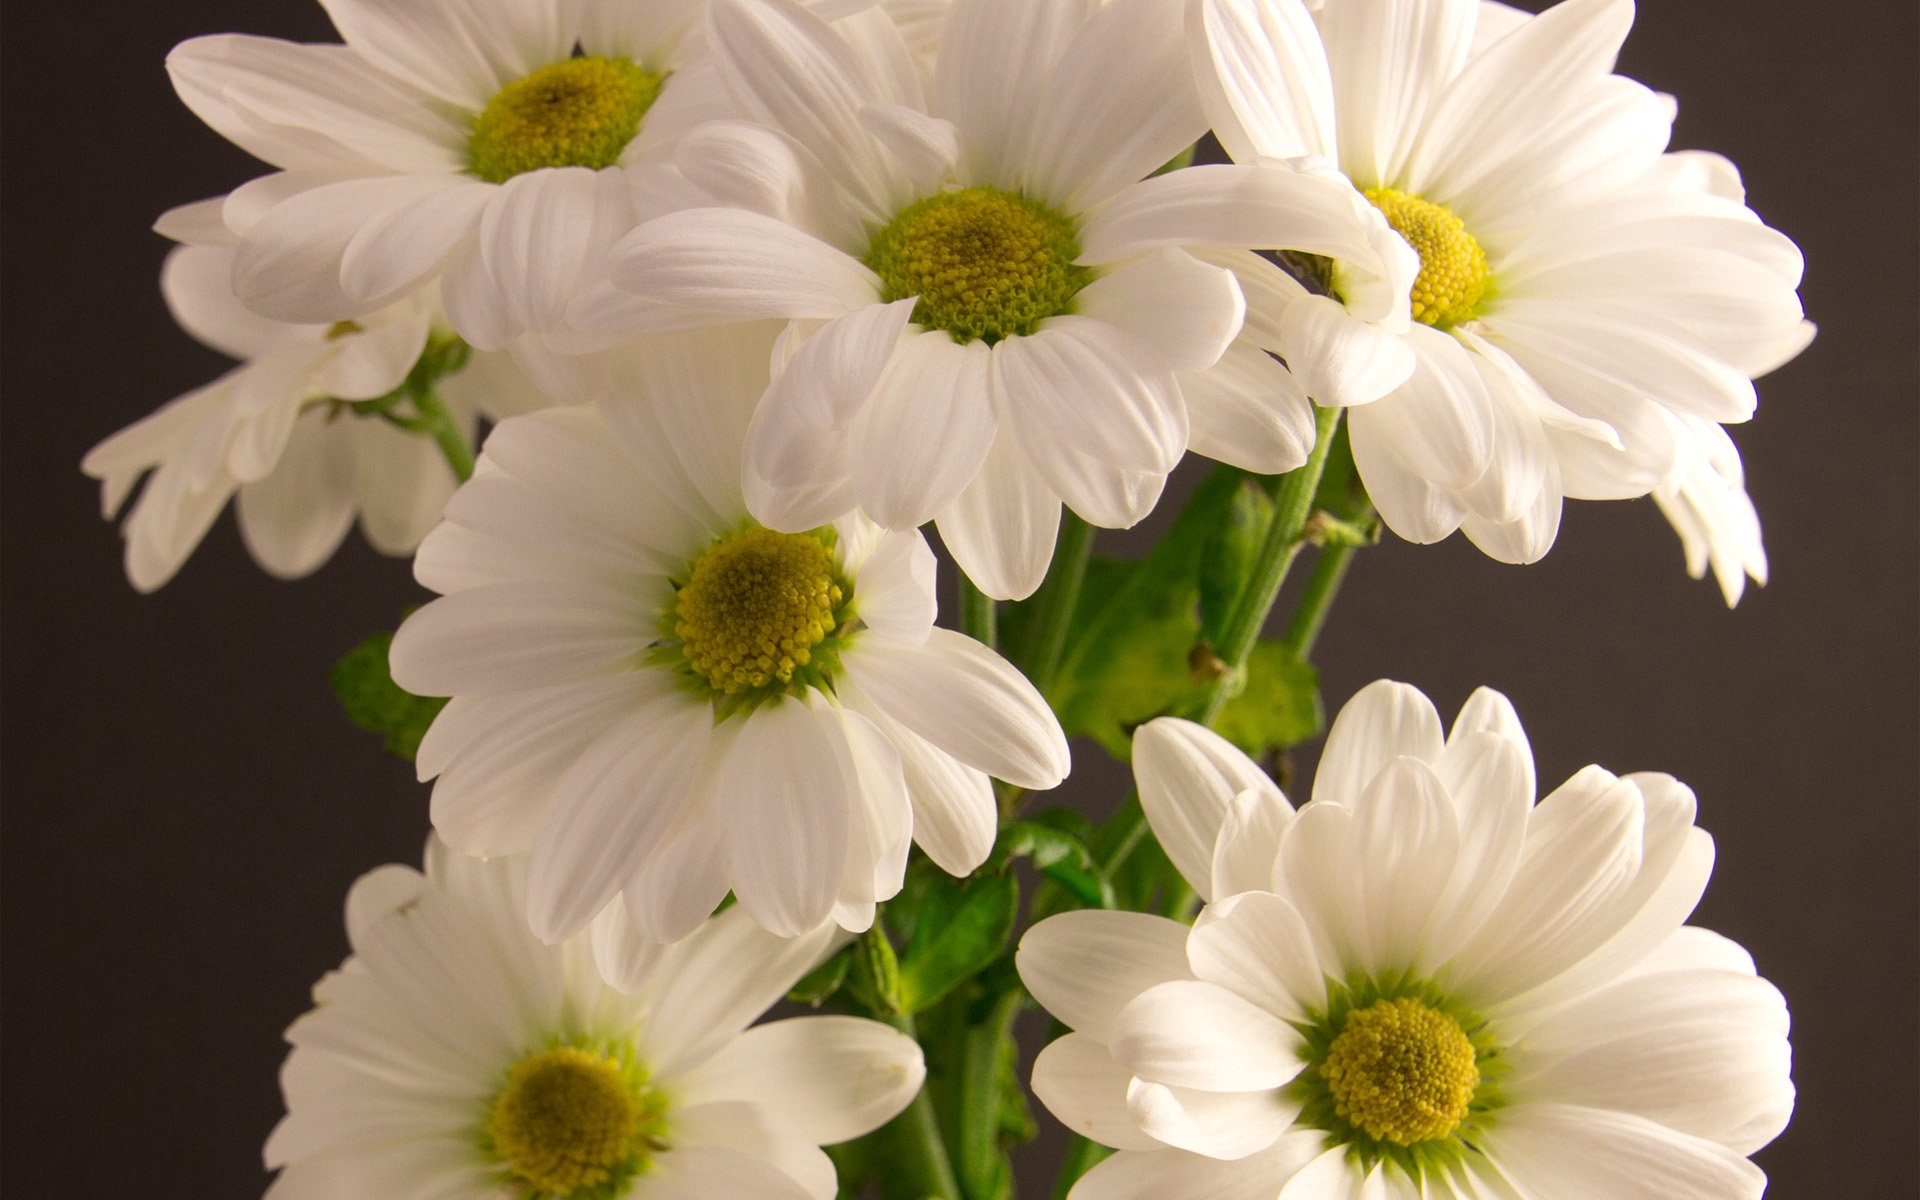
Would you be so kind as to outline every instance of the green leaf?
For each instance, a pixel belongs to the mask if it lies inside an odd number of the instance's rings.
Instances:
[[[1210,644],[1218,644],[1245,579],[1251,571],[1273,513],[1273,500],[1255,479],[1242,478],[1218,526],[1210,534],[1201,558],[1198,585],[1202,637]]]
[[[1144,559],[1128,562],[1092,559],[1061,666],[1048,697],[1068,734],[1091,736],[1118,759],[1129,759],[1133,729],[1158,716],[1190,711],[1223,666],[1212,654],[1209,633],[1223,624],[1272,514],[1272,501],[1251,475],[1224,466],[1207,476],[1165,536]],[[1248,669],[1237,715],[1221,732],[1254,756],[1311,738],[1320,728],[1316,676],[1309,670],[1275,658],[1272,649],[1257,649]]]
[[[1296,657],[1289,648],[1277,640],[1267,639],[1255,643],[1246,667],[1244,688],[1226,704],[1215,723],[1215,730],[1239,747],[1257,755],[1269,748],[1291,746],[1314,737],[1323,725],[1324,717],[1316,668]]]
[[[984,969],[1000,954],[1013,930],[1019,899],[1018,884],[1013,875],[989,873],[974,877],[955,890],[956,899],[950,915],[936,923],[928,907],[923,907],[912,944],[898,969],[901,1010],[910,1014],[934,1005],[956,985]]]
[[[989,864],[1001,869],[1014,858],[1025,857],[1040,871],[1072,892],[1081,903],[1090,907],[1113,908],[1114,891],[1101,874],[1088,848],[1080,838],[1052,825],[1034,821],[1017,821],[1003,827]]]
[[[889,1016],[903,1012],[901,990],[901,968],[883,925],[878,920],[850,946],[851,965],[845,985],[858,1004],[872,1013]]]
[[[388,657],[393,634],[381,633],[367,638],[336,663],[329,673],[329,683],[348,717],[358,726],[383,735],[386,750],[411,762],[425,733],[447,702],[446,698],[420,697],[406,691],[393,682]]]
[[[852,959],[852,947],[847,947],[828,958],[794,984],[787,994],[789,1002],[805,1004],[816,1008],[840,989],[847,977]]]

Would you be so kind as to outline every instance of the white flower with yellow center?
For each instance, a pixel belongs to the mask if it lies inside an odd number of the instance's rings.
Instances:
[[[1535,561],[1552,546],[1564,498],[1615,499],[1644,495],[1668,477],[1676,463],[1669,414],[1720,423],[1747,420],[1756,404],[1752,380],[1798,352],[1810,335],[1796,294],[1802,259],[1790,240],[1763,225],[1738,196],[1675,184],[1695,156],[1663,156],[1675,110],[1671,99],[1610,72],[1634,14],[1630,0],[1566,0],[1536,18],[1475,0],[1327,0],[1312,13],[1300,0],[1187,0],[1195,74],[1216,132],[1236,161],[1307,154],[1333,158],[1421,257],[1408,342],[1418,363],[1403,387],[1349,411],[1353,456],[1386,523],[1406,539],[1431,543],[1461,528],[1488,554],[1506,561]],[[1330,314],[1349,296],[1337,264],[1316,272],[1331,297],[1313,303]]]
[[[525,861],[516,858],[482,862],[429,844],[425,871],[382,866],[358,880],[346,903],[352,955],[313,989],[316,1007],[288,1029],[292,1050],[281,1075],[288,1111],[265,1145],[267,1166],[280,1170],[268,1200],[684,1200],[688,1197],[751,1196],[777,1200],[832,1200],[835,1169],[818,1147],[865,1134],[900,1111],[919,1089],[925,1070],[917,1044],[877,1022],[847,1017],[804,1017],[747,1028],[831,947],[830,929],[787,941],[763,932],[738,910],[723,913],[653,959],[623,994],[602,981],[585,937],[545,946],[524,927]]]
[[[475,346],[499,350],[524,334],[559,329],[572,290],[594,277],[606,249],[653,201],[654,183],[628,169],[663,161],[674,139],[690,125],[726,113],[689,40],[704,4],[698,0],[323,0],[345,45],[303,45],[241,34],[196,38],[177,47],[167,62],[179,96],[212,128],[279,171],[237,190],[225,206],[225,220],[243,239],[234,279],[241,299],[261,313],[289,321],[328,322],[374,310],[442,273],[447,310],[456,330]]]
[[[501,423],[490,436],[476,477],[456,494],[415,560],[418,579],[443,595],[401,626],[390,655],[396,681],[415,693],[454,697],[421,743],[418,770],[433,779],[433,823],[450,844],[483,855],[531,850],[530,924],[549,941],[572,934],[618,894],[644,937],[668,942],[686,934],[731,891],[755,918],[777,933],[796,934],[829,919],[859,930],[901,885],[910,838],[944,869],[964,875],[982,862],[994,839],[997,816],[989,776],[1034,789],[1054,787],[1068,772],[1067,743],[1045,702],[1017,670],[977,641],[935,627],[934,558],[919,532],[888,533],[857,516],[798,533],[773,532],[750,518],[740,487],[740,451],[751,406],[766,385],[771,329],[679,335],[623,357],[613,370],[615,398],[597,408],[557,409]]]
[[[120,511],[141,476],[152,472],[123,526],[126,572],[137,589],[151,592],[173,577],[235,494],[240,526],[247,549],[264,569],[286,579],[310,574],[330,557],[356,519],[373,547],[390,555],[409,555],[437,520],[457,481],[434,439],[353,410],[378,402],[402,418],[418,417],[408,401],[386,403],[425,356],[455,371],[437,384],[455,429],[470,442],[481,411],[493,416],[539,408],[545,401],[502,355],[467,354],[436,323],[430,288],[351,322],[328,325],[282,324],[242,307],[231,291],[232,248],[187,245],[173,250],[162,267],[162,291],[175,317],[188,332],[209,347],[244,361],[216,381],[179,398],[92,448],[81,469],[103,482],[103,513],[110,519]]]
[[[953,5],[928,88],[899,36],[854,36],[788,0],[716,0],[708,18],[714,64],[733,101],[753,121],[709,123],[681,142],[675,161],[711,201],[644,224],[618,246],[609,281],[575,305],[576,324],[605,334],[773,317],[792,320],[790,354],[761,407],[748,447],[749,471],[769,486],[755,513],[778,529],[807,528],[856,504],[886,528],[911,529],[931,519],[970,578],[995,597],[1028,595],[1048,565],[1062,502],[1096,526],[1129,527],[1153,507],[1167,474],[1189,447],[1264,472],[1297,466],[1313,440],[1312,414],[1290,373],[1240,334],[1245,303],[1231,270],[1207,260],[1284,247],[1338,260],[1354,283],[1354,316],[1342,311],[1335,324],[1404,323],[1413,262],[1376,212],[1339,175],[1279,165],[1203,167],[1147,178],[1206,131],[1185,63],[1177,0],[961,0]],[[1374,368],[1350,386],[1373,396],[1400,381]]]
[[[1141,728],[1133,746],[1142,806],[1169,856],[1208,903],[1192,927],[1150,915],[1086,910],[1043,920],[1022,939],[1018,967],[1035,998],[1076,1031],[1050,1045],[1034,1064],[1033,1090],[1069,1128],[1122,1151],[1081,1179],[1072,1200],[1154,1200],[1173,1195],[1330,1200],[1753,1200],[1766,1179],[1746,1157],[1780,1133],[1793,1109],[1787,1007],[1737,944],[1685,922],[1712,871],[1713,841],[1694,825],[1693,793],[1669,776],[1584,769],[1536,804],[1530,748],[1510,704],[1494,691],[1477,691],[1445,736],[1433,705],[1413,687],[1380,681],[1353,698],[1331,728],[1309,805],[1296,812],[1257,765],[1204,727],[1166,718]]]

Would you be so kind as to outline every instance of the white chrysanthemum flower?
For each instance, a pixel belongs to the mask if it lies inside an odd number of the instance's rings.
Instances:
[[[1792,356],[1810,335],[1796,294],[1802,258],[1790,240],[1763,225],[1739,198],[1674,184],[1695,156],[1663,156],[1675,110],[1671,99],[1610,72],[1633,17],[1631,0],[1566,0],[1536,18],[1475,0],[1329,0],[1313,14],[1298,0],[1189,0],[1189,31],[1197,78],[1218,135],[1235,159],[1304,154],[1332,156],[1421,256],[1408,341],[1419,363],[1403,387],[1349,412],[1353,452],[1363,480],[1388,525],[1409,541],[1432,542],[1459,528],[1492,557],[1532,562],[1552,546],[1564,497],[1611,500],[1647,494],[1675,469],[1670,412],[1715,422],[1745,421],[1754,409],[1753,378]],[[1346,293],[1337,266],[1324,279],[1336,299]]]
[[[830,947],[830,929],[787,941],[765,933],[738,911],[724,912],[652,961],[628,996],[602,982],[584,939],[543,946],[523,926],[524,861],[480,862],[435,844],[428,847],[425,874],[400,866],[381,867],[358,880],[346,904],[352,955],[313,990],[316,1006],[287,1031],[293,1049],[280,1076],[289,1111],[265,1145],[267,1166],[281,1170],[268,1200],[666,1200],[741,1194],[780,1200],[832,1200],[836,1172],[819,1147],[867,1133],[899,1112],[919,1089],[925,1070],[917,1044],[877,1022],[838,1016],[804,1017],[747,1028]]]
[[[346,45],[302,45],[242,34],[197,38],[176,47],[167,64],[181,99],[216,131],[280,171],[237,190],[224,209],[227,223],[244,238],[235,273],[236,291],[256,311],[291,321],[333,321],[376,309],[443,271],[445,302],[454,327],[469,343],[498,350],[523,334],[559,328],[573,290],[595,277],[603,252],[646,208],[655,183],[625,169],[663,161],[674,139],[692,124],[723,114],[710,73],[698,65],[696,31],[704,0],[322,0]]]
[[[172,251],[162,268],[162,291],[177,321],[198,340],[243,364],[98,444],[81,462],[84,472],[103,481],[103,514],[114,518],[143,474],[153,471],[124,525],[127,576],[142,592],[157,589],[174,576],[234,495],[245,545],[262,568],[285,579],[307,575],[329,559],[357,517],[367,540],[383,554],[410,555],[437,520],[457,481],[432,438],[347,411],[353,403],[379,400],[398,390],[423,356],[461,353],[436,325],[430,290],[334,326],[281,323],[255,314],[237,302],[230,285],[233,250],[216,246],[183,246]],[[437,387],[459,432],[471,442],[480,412],[493,416],[539,408],[545,401],[504,357],[477,353]]]
[[[1096,526],[1129,527],[1153,507],[1168,472],[1189,447],[1260,471],[1281,471],[1302,462],[1314,436],[1311,412],[1288,370],[1238,336],[1245,304],[1232,271],[1207,260],[1284,247],[1337,259],[1354,282],[1355,316],[1339,310],[1332,325],[1406,322],[1406,287],[1418,266],[1376,211],[1337,174],[1282,166],[1207,166],[1146,179],[1206,130],[1184,60],[1177,0],[961,0],[953,5],[929,92],[899,36],[852,37],[789,0],[715,0],[708,22],[714,64],[734,103],[758,122],[715,122],[691,133],[676,150],[677,165],[716,205],[673,213],[642,226],[618,246],[609,281],[576,304],[575,323],[603,333],[787,317],[800,344],[762,404],[748,448],[749,469],[772,487],[755,513],[778,529],[807,528],[856,504],[886,528],[911,529],[933,518],[965,572],[992,596],[1024,597],[1045,574],[1063,502]],[[1292,348],[1306,356],[1334,335],[1320,329]],[[1348,387],[1394,386],[1376,367]]]
[[[1712,839],[1694,825],[1693,793],[1669,776],[1585,769],[1535,805],[1532,753],[1510,704],[1489,689],[1474,694],[1446,736],[1431,702],[1409,686],[1381,681],[1350,701],[1330,731],[1310,804],[1296,813],[1261,770],[1217,735],[1187,722],[1161,718],[1138,731],[1133,753],[1142,806],[1171,859],[1209,903],[1191,928],[1152,915],[1088,910],[1044,920],[1024,937],[1018,966],[1034,996],[1074,1030],[1036,1060],[1034,1091],[1073,1130],[1123,1151],[1080,1181],[1074,1200],[1154,1200],[1174,1194],[1317,1200],[1730,1200],[1760,1196],[1765,1176],[1745,1158],[1780,1133],[1793,1108],[1786,1005],[1737,944],[1685,924],[1713,865]]]
[[[1745,488],[1744,472],[1738,449],[1721,425],[1676,413],[1673,417],[1676,458],[1673,474],[1653,491],[1654,499],[1682,539],[1689,575],[1700,580],[1711,569],[1729,607],[1738,603],[1748,577],[1763,586],[1767,579],[1767,560],[1758,516]]]
[[[421,778],[437,777],[432,819],[449,843],[479,854],[532,850],[530,922],[549,941],[575,931],[620,891],[638,929],[659,942],[683,937],[731,891],[771,930],[792,935],[830,918],[853,930],[871,924],[875,904],[899,890],[911,837],[944,869],[963,875],[984,861],[997,827],[989,776],[1032,788],[1054,787],[1068,772],[1067,742],[1043,699],[1012,666],[975,640],[935,627],[934,558],[918,531],[888,533],[856,515],[804,533],[775,533],[750,519],[740,486],[740,449],[751,407],[766,385],[772,329],[679,335],[623,357],[613,370],[616,398],[598,408],[557,409],[501,423],[490,436],[476,477],[456,494],[415,560],[419,580],[444,595],[407,620],[391,648],[395,679],[416,694],[453,696],[420,746]]]

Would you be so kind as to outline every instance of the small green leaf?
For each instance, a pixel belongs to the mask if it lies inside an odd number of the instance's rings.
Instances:
[[[959,890],[958,905],[936,930],[927,931],[929,913],[923,911],[913,944],[898,970],[902,1011],[915,1014],[940,1000],[952,988],[982,970],[1001,953],[1013,929],[1019,901],[1018,883],[1012,874],[985,874],[972,878]]]
[[[816,1008],[840,989],[847,977],[852,959],[852,948],[848,947],[829,957],[795,983],[786,996],[790,1002],[805,1004]]]
[[[889,1016],[903,1013],[900,965],[882,924],[878,920],[850,946],[851,964],[847,980],[848,990],[860,1005],[875,1014]]]
[[[1114,907],[1113,889],[1101,874],[1090,852],[1082,840],[1054,826],[1036,821],[1018,821],[1003,827],[990,864],[999,869],[1014,858],[1026,857],[1045,875],[1070,891],[1087,907]]]
[[[383,735],[386,750],[410,762],[416,755],[420,743],[430,725],[448,701],[444,698],[420,697],[401,689],[392,679],[388,657],[393,634],[381,632],[366,639],[336,663],[329,673],[329,683],[348,717],[360,727]]]
[[[1268,638],[1254,644],[1246,667],[1244,687],[1225,706],[1215,723],[1215,731],[1255,757],[1270,748],[1294,745],[1314,737],[1325,722],[1315,667],[1297,658],[1285,644]]]

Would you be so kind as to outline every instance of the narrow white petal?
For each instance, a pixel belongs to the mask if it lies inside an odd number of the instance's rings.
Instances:
[[[341,277],[343,260],[353,239],[367,226],[408,217],[409,207],[421,198],[466,192],[465,187],[444,176],[381,176],[326,184],[297,194],[273,206],[252,228],[241,244],[234,268],[234,290],[249,306],[270,317],[291,322],[325,323],[360,315],[389,301],[390,295],[357,301],[345,291]]]
[[[1291,158],[1307,155],[1332,157],[1334,148],[1332,80],[1321,38],[1306,5],[1294,0],[1201,0],[1188,6],[1188,37],[1195,78],[1213,129],[1233,160],[1246,163],[1260,157]]]
[[[790,939],[767,932],[739,905],[711,919],[665,957],[647,994],[649,1021],[642,1023],[638,1036],[643,1057],[662,1079],[670,1079],[700,1065],[771,1007],[831,948],[837,931],[826,925]]]
[[[252,556],[264,569],[282,578],[299,578],[318,568],[339,545],[353,521],[353,467],[348,429],[330,425],[317,408],[292,425],[286,445],[270,475],[239,488],[237,507],[243,538]]]
[[[1215,896],[1227,897],[1244,892],[1270,889],[1284,834],[1295,813],[1286,801],[1254,787],[1237,794],[1229,805],[1214,846],[1211,878]]]
[[[1010,600],[1024,599],[1038,589],[1051,563],[1060,517],[1061,501],[1023,456],[1014,438],[1003,427],[973,481],[936,520],[943,543],[970,580],[991,598]]]
[[[1467,60],[1478,5],[1450,0],[1402,0],[1392,3],[1364,3],[1323,9],[1319,20],[1333,81],[1340,163],[1357,182],[1368,186],[1397,179],[1433,103],[1446,95],[1450,82]]]

